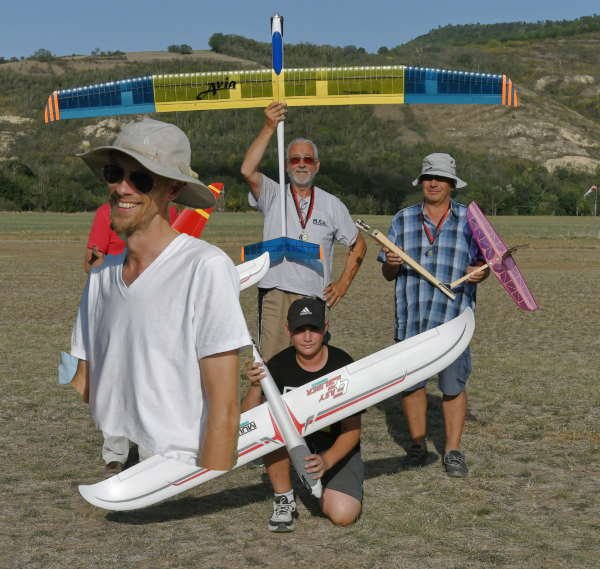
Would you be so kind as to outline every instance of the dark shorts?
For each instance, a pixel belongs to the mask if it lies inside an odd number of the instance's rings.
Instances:
[[[466,384],[472,369],[470,352],[468,347],[452,364],[440,372],[438,376],[438,387],[443,394],[449,396],[454,396],[463,392],[466,388]],[[409,393],[426,386],[428,380],[426,380],[405,391]]]
[[[358,452],[344,458],[332,468],[326,472],[322,479],[322,483],[324,488],[338,491],[349,495],[362,502],[363,498],[364,464],[359,450]]]

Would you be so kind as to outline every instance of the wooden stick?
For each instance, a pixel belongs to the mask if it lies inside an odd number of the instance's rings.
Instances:
[[[452,300],[455,300],[456,296],[443,282],[438,279],[403,250],[391,241],[383,234],[379,231],[375,229],[371,229],[369,225],[358,218],[355,222],[356,226],[367,233],[380,244],[396,254],[413,269]]]
[[[480,266],[476,269],[470,273],[466,273],[465,275],[458,279],[454,281],[449,285],[451,289],[453,289],[457,287],[457,286],[465,281],[472,275],[482,271],[488,268],[489,266],[487,263]]]
[[[470,273],[465,274],[464,276],[456,280],[449,285],[451,289],[455,288],[460,284],[469,278],[469,276],[476,273],[484,270],[491,266],[487,263],[480,266],[475,270]],[[525,248],[529,245],[525,244],[523,245],[516,245],[508,248],[502,256],[502,260],[511,255],[515,251],[520,248]]]

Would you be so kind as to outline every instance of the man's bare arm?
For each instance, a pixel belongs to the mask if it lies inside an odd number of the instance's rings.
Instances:
[[[341,431],[333,445],[328,449],[322,453],[309,455],[306,459],[306,470],[312,474],[314,478],[320,478],[341,460],[346,457],[355,446],[360,442],[361,428],[361,415],[355,415],[342,420],[341,423]]]
[[[259,405],[263,402],[263,397],[261,385],[261,381],[266,375],[262,366],[262,365],[256,362],[248,362],[245,368],[245,374],[250,384],[246,393],[242,400],[241,406],[242,412],[246,411]]]
[[[84,402],[89,404],[89,367],[88,369],[87,361],[79,359],[76,372],[71,382],[71,386],[81,395]]]
[[[388,249],[385,246],[382,250],[386,255],[386,261],[382,265],[382,273],[385,279],[389,281],[394,280],[397,276],[400,270],[400,266],[403,262],[402,258]]]
[[[104,262],[105,254],[101,251],[95,246],[92,248],[86,248],[85,256],[84,261],[84,270],[87,274],[92,267],[100,266]]]
[[[476,265],[467,266],[466,273],[470,274],[468,281],[469,282],[476,284],[483,282],[489,276],[490,272],[489,267],[480,271],[480,266]]]
[[[322,453],[325,462],[328,470],[348,455],[351,450],[360,442],[361,430],[361,415],[359,414],[341,420],[341,431],[333,445],[327,450]]]
[[[241,174],[250,187],[253,196],[258,199],[262,182],[262,175],[259,170],[260,163],[271,139],[277,128],[277,124],[281,121],[285,119],[287,108],[286,103],[272,102],[265,110],[265,122],[261,130],[248,149],[245,155],[241,168]]]
[[[358,233],[355,242],[349,247],[343,271],[338,280],[331,283],[324,289],[324,297],[329,307],[331,308],[335,307],[346,293],[359,270],[367,249],[366,243],[361,233]]]
[[[199,362],[208,413],[207,420],[203,431],[198,458],[198,465],[214,470],[230,470],[236,464],[240,414],[239,397],[239,357],[237,349],[202,358]]]

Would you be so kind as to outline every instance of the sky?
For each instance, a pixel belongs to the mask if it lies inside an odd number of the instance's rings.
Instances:
[[[339,46],[354,45],[375,53],[381,46],[394,47],[438,27],[451,24],[486,23],[571,19],[600,13],[600,0],[404,0],[238,0],[94,0],[53,0],[49,4],[22,0],[3,2],[0,24],[0,57],[27,57],[39,49],[49,49],[54,55],[88,54],[96,48],[105,51],[137,51],[164,50],[171,44],[188,44],[194,49],[208,49],[208,39],[214,33],[235,34],[261,41],[270,41],[270,16],[276,12],[284,16],[284,42],[326,44]]]

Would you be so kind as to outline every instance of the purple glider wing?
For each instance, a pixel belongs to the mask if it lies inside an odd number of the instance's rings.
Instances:
[[[477,203],[474,201],[469,204],[467,211],[467,221],[469,226],[486,262],[503,287],[514,301],[518,307],[526,311],[534,311],[540,308],[538,304],[526,283],[507,247],[484,214]]]

